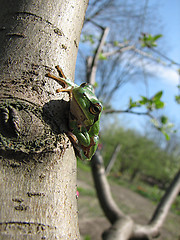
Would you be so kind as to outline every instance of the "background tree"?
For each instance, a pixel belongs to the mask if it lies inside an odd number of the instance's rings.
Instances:
[[[56,95],[56,90],[59,86],[55,81],[46,77],[47,72],[54,71],[55,66],[59,64],[67,77],[73,79],[77,52],[80,34],[88,1],[24,1],[7,1],[1,0],[0,29],[1,36],[0,41],[1,48],[0,53],[1,96],[0,105],[0,153],[1,157],[0,168],[1,190],[0,199],[1,204],[0,221],[0,239],[23,239],[27,238],[40,239],[44,238],[51,239],[79,239],[79,233],[77,220],[76,193],[76,160],[72,146],[64,133],[67,129],[68,97],[61,93]]]
[[[116,158],[116,162],[113,167],[112,172],[116,175],[120,174],[128,175],[132,182],[136,177],[141,178],[141,176],[150,176],[160,182],[162,187],[164,184],[164,188],[171,181],[172,177],[176,172],[179,165],[179,157],[176,152],[178,152],[179,148],[178,141],[173,140],[173,135],[170,141],[166,141],[171,147],[172,151],[170,151],[170,147],[168,148],[166,143],[164,150],[160,145],[154,141],[145,136],[143,136],[136,131],[130,130],[132,129],[127,130],[120,126],[113,124],[106,128],[106,131],[101,133],[101,141],[103,145],[103,149],[102,154],[104,158],[104,162],[105,166],[107,166],[116,145],[121,144],[121,149]],[[156,132],[153,139],[158,139],[158,135],[163,135],[157,131]],[[176,151],[173,151],[176,147]]]
[[[147,1],[136,4],[131,1],[119,1],[109,0],[97,1],[95,0],[90,2],[86,15],[85,24],[82,34],[82,42],[86,44],[88,40],[92,44],[87,48],[93,50],[97,47],[98,43],[101,39],[102,33],[106,27],[110,29],[108,36],[106,35],[97,60],[103,60],[108,59],[108,65],[106,61],[99,61],[97,72],[97,80],[100,91],[97,89],[98,96],[102,97],[105,103],[106,103],[104,95],[114,94],[122,84],[129,80],[133,81],[136,77],[137,74],[143,73],[134,63],[143,59],[146,56],[142,56],[143,52],[139,51],[141,46],[139,39],[144,28],[148,23],[148,30],[155,29],[155,16],[151,15],[153,14],[152,8],[148,6]],[[89,51],[83,51],[83,54],[80,47],[80,55],[85,59]],[[82,60],[81,62],[81,66],[77,66],[82,68]],[[85,46],[82,44],[83,50]]]
[[[102,238],[106,240],[112,240],[110,239],[116,240],[120,239],[125,240],[148,239],[157,238],[160,233],[160,229],[166,218],[171,205],[178,194],[180,190],[180,171],[178,171],[166,192],[160,201],[156,209],[148,223],[140,224],[136,223],[132,218],[119,209],[113,198],[111,194],[110,188],[105,175],[105,171],[102,157],[98,151],[97,151],[95,155],[93,156],[91,164],[93,176],[94,181],[99,201],[104,212],[104,213],[111,224],[110,228],[103,232]]]

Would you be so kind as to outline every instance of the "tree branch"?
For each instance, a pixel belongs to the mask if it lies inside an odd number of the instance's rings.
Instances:
[[[87,82],[91,84],[93,87],[95,83],[96,72],[97,70],[97,65],[99,57],[99,55],[102,50],[102,48],[104,44],[106,39],[109,32],[109,28],[106,27],[103,31],[103,32],[100,39],[99,44],[95,52],[94,56],[92,60],[87,60]]]
[[[105,57],[109,57],[114,55],[118,53],[122,53],[126,51],[130,51],[131,50],[137,53],[143,57],[145,57],[159,63],[163,63],[160,59],[153,56],[152,55],[152,54],[146,52],[140,49],[139,49],[134,45],[128,45],[126,41],[125,43],[117,43],[119,44],[115,47],[119,47],[120,48],[115,50],[104,52],[103,51],[103,56]],[[180,66],[180,63],[174,61],[160,52],[156,49],[152,48],[149,49],[153,50],[151,51],[157,54],[172,64],[174,64],[178,66]],[[111,47],[113,48],[114,47],[114,43],[111,43]]]
[[[103,240],[128,240],[130,237],[131,236],[134,224],[133,220],[129,217],[128,216],[124,216],[123,218],[117,220],[109,229],[104,232],[102,236],[103,238]]]
[[[95,185],[99,201],[102,208],[105,214],[108,219],[112,224],[112,225],[108,230],[103,233],[103,238],[104,240],[108,240],[112,239],[115,240],[122,239],[120,240],[125,240],[129,239],[133,229],[133,222],[131,218],[127,216],[124,215],[120,210],[114,201],[112,197],[110,188],[108,182],[106,178],[105,171],[103,163],[103,159],[101,155],[100,156],[100,152],[96,151],[96,152],[92,159],[91,163],[91,167]]]
[[[159,231],[163,224],[167,216],[169,210],[173,202],[180,191],[180,169],[177,174],[175,176],[169,187],[161,200],[154,213],[148,225],[143,226],[138,224],[136,225],[135,226],[133,234],[134,239],[138,239],[143,236],[151,236],[154,238],[160,235],[160,233]]]
[[[150,113],[149,111],[143,112],[137,112],[133,111],[128,108],[129,109],[124,110],[120,110],[110,109],[106,109],[102,112],[105,114],[118,113],[129,113],[139,115],[146,115],[152,118],[154,118]]]
[[[108,175],[112,168],[117,158],[117,154],[118,154],[121,148],[121,146],[122,145],[118,144],[115,149],[110,160],[108,165],[105,170],[106,177]]]
[[[128,46],[122,47],[113,51],[109,52],[104,52],[103,55],[105,57],[109,57],[116,54],[116,53],[120,53],[131,50],[134,50],[135,47],[132,45],[133,46]]]
[[[180,190],[180,170],[179,170],[167,191],[158,206],[154,213],[154,214],[148,225],[141,225],[137,224],[128,216],[123,213],[118,207],[114,201],[112,197],[110,188],[107,180],[105,175],[105,171],[103,163],[103,159],[98,150],[93,157],[91,163],[92,172],[95,185],[99,201],[102,208],[106,216],[111,223],[111,227],[103,233],[103,240],[120,240],[118,239],[125,240],[147,240],[151,237],[155,238],[160,234],[159,230],[162,226],[170,208],[173,202],[178,194]]]
[[[176,64],[174,65],[180,66],[180,63],[176,62],[162,53],[157,50],[158,49],[152,48],[151,49],[151,50],[162,57],[168,61],[172,64]]]
[[[118,219],[123,217],[124,215],[119,209],[112,197],[110,188],[105,175],[105,171],[103,163],[103,159],[99,151],[96,151],[95,155],[92,157],[91,166],[93,177],[97,193],[101,206],[104,211],[105,214],[110,222],[113,223]]]

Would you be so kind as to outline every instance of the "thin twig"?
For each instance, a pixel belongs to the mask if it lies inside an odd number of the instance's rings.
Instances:
[[[106,109],[102,112],[105,114],[120,113],[127,113],[139,115],[145,115],[149,116],[153,118],[153,117],[150,113],[149,111],[143,112],[137,112],[133,111],[128,108],[129,109],[124,110],[120,110],[110,109]]]
[[[134,50],[134,46],[126,46],[122,47],[113,51],[109,52],[104,52],[103,55],[105,57],[109,57],[116,54],[116,53],[120,53],[131,50]]]

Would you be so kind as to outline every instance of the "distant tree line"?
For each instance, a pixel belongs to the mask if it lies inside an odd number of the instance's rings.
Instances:
[[[177,169],[180,161],[180,157],[176,156],[171,151],[167,151],[159,146],[156,142],[152,140],[145,136],[140,135],[140,134],[133,130],[129,129],[128,130],[122,127],[111,125],[102,133],[101,138],[103,151],[102,152],[105,162],[105,166],[107,166],[112,155],[116,145],[120,143],[121,148],[117,155],[116,160],[112,168],[111,173],[117,176],[127,175],[130,181],[132,181],[138,177],[149,183],[149,184],[156,185],[161,188],[166,188],[167,184],[168,185]]]

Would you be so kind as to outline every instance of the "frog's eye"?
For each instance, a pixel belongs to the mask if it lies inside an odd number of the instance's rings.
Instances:
[[[93,86],[91,84],[87,83],[83,83],[79,86],[82,88],[86,87],[86,89],[87,89],[92,92],[93,92]]]
[[[88,83],[83,83],[79,86],[82,87],[84,87],[88,85]]]
[[[95,115],[99,114],[101,112],[102,108],[102,106],[98,103],[94,104],[92,104],[89,109],[92,114]]]

